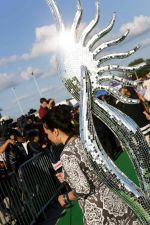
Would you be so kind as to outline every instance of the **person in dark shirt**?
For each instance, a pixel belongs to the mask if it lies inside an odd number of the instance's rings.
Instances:
[[[36,155],[42,151],[42,148],[43,150],[41,143],[40,145],[40,141],[39,132],[35,131],[31,131],[29,134],[29,141],[27,145],[28,153],[29,158],[30,158]]]
[[[10,143],[7,147],[5,153],[6,164],[9,171],[12,171],[17,172],[20,165],[25,162],[28,158],[28,156],[24,147],[23,144],[25,141],[24,137],[21,134],[18,130],[14,129],[10,129],[8,132],[8,138],[14,142],[14,144]]]
[[[4,153],[8,146],[10,144],[14,145],[15,143],[15,141],[10,139],[5,140],[2,138],[0,138],[0,155]]]
[[[150,144],[149,140],[150,130],[150,124],[148,120],[147,119],[145,114],[147,114],[143,105],[141,102],[138,104],[125,104],[121,102],[116,102],[116,108],[117,108],[133,119],[137,124],[140,128],[142,132],[145,137],[145,138],[149,145]],[[135,98],[139,99],[138,98],[136,94],[133,89],[130,92],[130,89],[126,87],[123,87],[119,90],[122,95],[128,97],[136,99]]]

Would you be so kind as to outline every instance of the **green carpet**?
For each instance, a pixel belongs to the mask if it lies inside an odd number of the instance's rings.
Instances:
[[[73,207],[69,209],[66,210],[67,212],[64,217],[59,220],[57,224],[58,225],[83,225],[83,219],[82,212],[77,202],[73,202]],[[115,163],[120,169],[123,172],[135,183],[138,185],[139,184],[132,164],[126,152],[124,151],[125,152],[121,153],[117,160],[116,159]]]
[[[134,169],[132,163],[129,158],[127,153],[126,152],[125,150],[122,154],[121,152],[121,154],[115,162],[115,163],[119,169],[127,175],[129,179],[130,178],[135,184],[139,185],[139,183]]]
[[[75,202],[72,202],[73,207],[70,208],[66,210],[66,212],[65,216],[64,216],[60,219],[59,220],[57,224],[58,225],[83,225],[82,219],[83,219],[82,211],[81,210],[77,202],[78,201],[73,201]]]

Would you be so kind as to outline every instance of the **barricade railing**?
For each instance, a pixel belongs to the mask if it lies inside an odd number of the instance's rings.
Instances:
[[[1,180],[0,187],[0,224],[4,225],[7,224],[13,224],[11,225],[20,224],[25,225],[32,224],[32,223],[34,220],[31,209],[28,204],[28,200],[26,194],[23,190],[16,175],[17,174],[11,173],[2,181]]]
[[[30,225],[34,223],[38,217],[50,203],[58,194],[62,187],[58,182],[55,177],[52,167],[49,154],[45,153],[41,153],[32,158],[24,163],[20,167],[17,175],[13,173],[7,176],[7,178],[0,182],[0,225],[9,225],[7,224],[16,225],[14,224],[21,225]]]

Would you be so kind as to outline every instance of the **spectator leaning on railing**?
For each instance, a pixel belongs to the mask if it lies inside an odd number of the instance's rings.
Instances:
[[[15,141],[10,139],[6,140],[4,140],[4,139],[0,137],[0,178],[4,175],[6,170],[7,170],[7,166],[5,162],[6,161],[5,159],[5,155],[4,153],[9,145],[11,144],[14,145]]]
[[[0,171],[1,175],[11,172],[17,172],[18,169],[21,164],[25,162],[28,158],[28,156],[22,143],[26,142],[25,141],[25,140],[20,133],[15,129],[10,128],[10,129],[7,130],[7,134],[4,135],[6,136],[0,136],[0,161],[1,169]]]
[[[149,146],[150,146],[150,127],[149,116],[150,116],[146,111],[142,103],[141,102],[138,104],[125,104],[121,102],[117,101],[115,107],[117,108],[133,119],[137,124],[140,128]],[[122,95],[127,97],[134,98],[138,99],[136,94],[133,89],[127,87],[123,87],[119,90]]]
[[[13,144],[14,146],[15,142],[16,141],[9,139],[5,141],[0,138],[0,155],[4,154],[3,153],[3,151],[4,153],[7,148],[9,144]]]

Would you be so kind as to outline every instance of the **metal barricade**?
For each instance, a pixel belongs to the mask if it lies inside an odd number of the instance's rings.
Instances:
[[[61,186],[57,181],[54,174],[52,172],[52,168],[50,158],[48,154],[44,153],[41,154],[36,156],[27,162],[22,165],[19,170],[19,176],[22,180],[22,184],[29,195],[30,197],[30,201],[34,208],[34,214],[39,215],[49,203],[56,195],[59,191],[61,188]]]
[[[45,153],[41,153],[22,164],[20,167],[17,175],[13,173],[6,177],[7,178],[0,182],[0,224],[4,225],[8,224],[15,225],[15,224],[20,225],[30,225],[34,223],[38,217],[50,203],[58,194],[62,187],[57,181],[53,172],[49,154]]]
[[[4,225],[7,224],[15,225],[16,224],[25,225],[32,224],[32,223],[34,220],[31,210],[28,204],[28,200],[26,195],[23,191],[21,186],[16,175],[17,174],[11,173],[13,174],[9,174],[0,184],[0,224]]]

